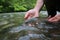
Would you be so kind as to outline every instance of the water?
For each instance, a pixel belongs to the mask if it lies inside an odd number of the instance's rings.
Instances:
[[[17,23],[18,24],[19,21],[17,22],[16,21],[18,21],[16,19],[18,18],[19,19],[20,16],[19,13],[15,15],[19,15],[19,17],[18,16],[16,16],[16,18],[14,18],[15,16],[13,16],[14,14],[10,14],[7,16],[7,14],[3,15],[3,18],[1,14],[0,17],[2,17],[0,21],[2,22],[1,26],[0,26],[0,40],[60,40],[60,25],[59,25],[60,23],[50,23],[50,22],[44,20],[44,18],[43,18],[39,21],[39,24],[36,25],[34,26],[29,26],[24,24],[24,22],[22,23],[22,25],[20,25],[20,22],[19,25],[14,24]],[[14,20],[12,21],[12,19]],[[8,17],[6,18],[6,17]],[[6,20],[6,19],[8,19]],[[44,13],[44,12],[43,12]],[[5,18],[5,19],[4,19]],[[14,19],[15,19],[15,20]],[[21,20],[21,19],[20,19]],[[33,21],[33,20],[32,20]],[[20,21],[21,22],[21,21]],[[30,21],[31,22],[31,21]],[[35,22],[35,21],[34,21]],[[13,24],[13,25],[12,25]],[[15,27],[16,26],[16,27]]]

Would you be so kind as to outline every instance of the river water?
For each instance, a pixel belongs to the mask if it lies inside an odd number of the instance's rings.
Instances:
[[[39,23],[35,25],[34,23],[38,20],[34,21],[34,19],[27,23],[31,23],[34,24],[35,26],[30,26],[28,24],[25,24],[25,22],[21,23],[21,26],[20,23],[21,21],[19,22],[18,20],[19,19],[19,16],[18,16],[20,14],[20,15],[22,14],[23,15],[24,12],[21,12],[21,14],[20,13],[16,13],[14,14],[14,13],[12,14],[12,13],[10,13],[8,14],[8,13],[2,14],[0,15],[0,40],[60,40],[60,25],[59,24],[60,24],[60,22],[57,23],[51,23],[45,20],[45,18],[40,18],[41,20],[39,21]],[[41,13],[46,13],[47,14],[47,12],[41,12]],[[16,24],[13,23],[15,22]],[[17,20],[18,22],[16,22]],[[19,25],[17,25],[19,23]],[[18,17],[16,18],[16,17]],[[16,14],[16,15],[15,14]],[[15,15],[15,16],[14,16]],[[45,17],[45,16],[44,16]],[[21,19],[20,20],[21,20]],[[14,20],[15,20],[15,21]],[[7,26],[6,26],[7,25]]]

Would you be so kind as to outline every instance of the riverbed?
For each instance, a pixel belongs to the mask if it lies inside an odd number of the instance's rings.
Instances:
[[[42,19],[38,22],[40,23],[34,26],[25,25],[24,16],[26,12],[20,12],[10,13],[6,13],[0,14],[0,40],[60,40],[60,24],[59,26],[60,23],[52,23],[45,21],[45,20],[47,16],[47,12],[44,11],[40,12],[41,16],[40,14],[40,19]],[[33,19],[33,21],[34,21],[34,20]]]

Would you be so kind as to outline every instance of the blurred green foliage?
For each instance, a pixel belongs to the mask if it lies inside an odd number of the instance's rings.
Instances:
[[[36,0],[0,0],[0,12],[9,12],[20,11],[21,12],[22,11],[26,11],[33,8],[35,6],[36,2]],[[42,10],[46,10],[44,6],[42,9]]]

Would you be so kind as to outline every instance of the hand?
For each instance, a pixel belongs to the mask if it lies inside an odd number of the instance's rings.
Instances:
[[[31,18],[34,17],[39,17],[39,11],[35,10],[37,9],[32,9],[28,11],[27,10],[27,14],[26,12],[24,19],[25,17],[26,20]]]
[[[60,14],[58,14],[48,20],[50,22],[56,22],[60,21]]]

